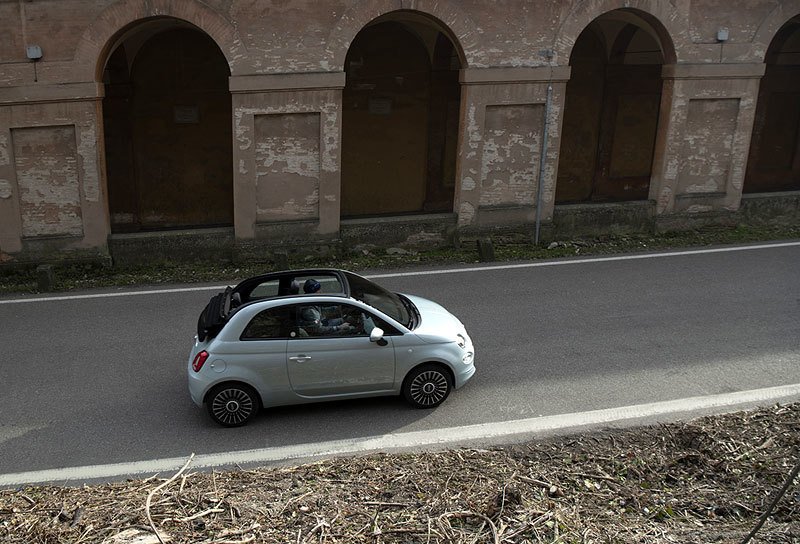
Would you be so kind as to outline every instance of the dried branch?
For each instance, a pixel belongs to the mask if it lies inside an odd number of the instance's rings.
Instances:
[[[165,544],[165,543],[158,530],[153,522],[150,511],[151,502],[153,497],[156,493],[170,484],[182,474],[188,467],[194,457],[194,453],[192,453],[187,461],[179,471],[169,479],[155,488],[148,494],[145,505],[146,516],[150,526],[161,544]]]

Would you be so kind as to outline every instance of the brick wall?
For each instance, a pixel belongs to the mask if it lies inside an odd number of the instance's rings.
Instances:
[[[775,0],[670,2],[662,0],[510,0],[498,3],[479,0],[367,0],[254,2],[247,0],[35,0],[0,2],[0,260],[21,260],[41,246],[60,254],[103,253],[112,223],[108,192],[139,199],[148,182],[159,205],[176,217],[187,211],[181,196],[187,184],[154,179],[136,159],[121,159],[105,147],[124,144],[126,130],[156,147],[171,161],[182,141],[159,125],[166,122],[156,111],[145,129],[142,114],[107,99],[107,62],[123,43],[131,61],[157,35],[172,28],[190,28],[205,34],[227,64],[230,113],[216,118],[231,131],[221,145],[178,160],[196,178],[205,176],[204,155],[229,154],[228,180],[205,196],[210,201],[229,201],[227,218],[186,219],[184,223],[231,223],[237,241],[291,236],[337,238],[343,213],[343,164],[385,132],[395,131],[398,162],[357,182],[363,187],[378,183],[378,194],[390,197],[384,205],[347,194],[353,213],[426,211],[426,191],[438,210],[451,210],[462,231],[552,220],[559,191],[565,201],[582,201],[602,165],[588,156],[605,152],[611,169],[630,178],[631,192],[606,191],[613,199],[651,202],[653,213],[679,225],[682,216],[735,212],[740,205],[755,121],[761,135],[769,113],[755,114],[770,46],[782,28],[791,35],[778,56],[784,66],[798,65],[796,27],[785,26],[800,14],[800,0]],[[432,128],[430,113],[415,129],[410,115],[374,135],[375,123],[348,116],[341,98],[350,92],[345,74],[349,47],[363,29],[378,22],[394,22],[413,32],[435,62],[433,42],[445,38],[452,45],[460,87],[456,137],[443,137],[443,127]],[[579,63],[569,66],[578,37],[591,25],[598,26],[598,46],[622,66],[647,63],[661,79],[660,94],[654,95],[637,79],[619,93],[614,112],[601,126],[626,134],[604,143],[599,129],[584,126],[565,109],[592,111],[591,92],[575,105],[568,84]],[[791,167],[773,187],[800,191],[800,183]],[[659,59],[644,61],[641,43],[656,43]],[[133,117],[107,128],[103,110]],[[27,45],[40,45],[44,57],[35,63],[25,58]],[[408,174],[393,175],[412,165],[424,174],[404,188]],[[420,98],[421,111],[441,108],[444,100]],[[447,172],[454,183],[424,178],[430,171]],[[136,170],[113,179],[107,174],[111,168]],[[797,154],[797,138],[784,144]],[[431,152],[447,158],[440,164],[430,158]],[[640,144],[653,150],[645,161]],[[651,98],[630,98],[645,91]],[[415,148],[415,159],[402,159]]]

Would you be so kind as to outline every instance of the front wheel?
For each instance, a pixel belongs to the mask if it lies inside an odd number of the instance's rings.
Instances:
[[[222,384],[214,388],[207,397],[207,409],[213,420],[222,426],[233,427],[244,425],[256,415],[260,408],[260,401],[256,392],[250,387],[244,384],[233,383],[229,384]]]
[[[452,381],[448,372],[440,366],[432,364],[427,364],[416,368],[409,373],[405,380],[403,387],[403,395],[410,404],[417,408],[433,408],[442,403],[448,396],[452,388]]]

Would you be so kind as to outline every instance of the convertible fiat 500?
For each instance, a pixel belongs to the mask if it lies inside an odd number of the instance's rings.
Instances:
[[[461,322],[439,304],[417,296],[394,293],[354,273],[332,269],[315,269],[278,272],[252,277],[212,297],[199,317],[196,336],[188,361],[188,380],[191,397],[198,406],[205,404],[212,419],[224,426],[243,426],[265,407],[374,396],[401,395],[412,405],[419,408],[432,408],[442,403],[452,390],[463,386],[475,372],[473,343]]]

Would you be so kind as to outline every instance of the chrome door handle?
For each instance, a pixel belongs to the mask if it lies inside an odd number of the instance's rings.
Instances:
[[[289,357],[289,361],[290,360],[300,363],[298,362],[305,362],[312,359],[312,357],[311,356],[299,355],[300,356],[295,356]]]

